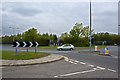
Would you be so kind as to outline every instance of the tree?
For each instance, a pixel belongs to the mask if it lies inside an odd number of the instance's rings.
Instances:
[[[87,26],[83,28],[82,31],[82,36],[86,38],[87,40],[90,34],[89,26]],[[91,33],[92,36],[94,32],[94,31],[92,28]]]
[[[35,42],[37,40],[38,36],[37,29],[33,28],[31,29],[30,29],[24,33],[23,34],[23,40],[26,41],[30,41]]]
[[[53,34],[53,41],[57,41],[57,35],[55,34]]]
[[[88,39],[88,38],[90,34],[89,26],[83,27],[82,22],[81,24],[77,23],[76,22],[75,27],[74,25],[72,30],[71,28],[70,35],[70,36],[74,37],[78,39],[80,36],[80,38],[84,37]],[[93,36],[94,31],[92,28],[91,33]]]
[[[65,33],[62,33],[60,37],[61,40],[63,40],[68,37],[69,37],[69,35],[66,31]]]
[[[2,37],[2,43],[7,44],[9,44],[13,42],[13,38],[9,37],[11,36],[4,35],[6,36]]]
[[[83,27],[81,22],[81,24],[77,23],[76,22],[75,27],[74,25],[72,30],[71,28],[70,35],[70,36],[75,38],[78,39],[80,37],[82,37],[82,31]]]

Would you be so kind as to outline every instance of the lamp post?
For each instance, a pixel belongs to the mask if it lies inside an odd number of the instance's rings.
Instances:
[[[90,1],[90,53],[91,51],[91,38],[92,40],[91,35],[91,24],[92,26],[91,21],[91,0]]]
[[[13,43],[14,41],[14,28],[13,27],[8,27],[12,29],[13,29]]]
[[[17,27],[18,28],[8,27],[12,29],[13,29],[13,41],[14,43],[14,34],[15,30],[14,32],[15,29],[20,29]]]

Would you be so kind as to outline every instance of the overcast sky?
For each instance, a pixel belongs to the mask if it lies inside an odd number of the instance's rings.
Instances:
[[[14,33],[23,32],[33,27],[37,29],[41,33],[47,33],[45,32],[51,33],[55,33],[58,35],[59,35],[64,32],[69,32],[76,22],[79,23],[83,23],[83,26],[85,26],[89,25],[89,2],[6,2],[2,3],[2,34],[4,35],[8,35],[13,34],[13,29],[9,28],[10,27],[14,28]],[[93,28],[95,32],[105,32],[107,31],[111,33],[118,33],[118,2],[92,2],[92,30]],[[19,29],[15,29],[15,28],[19,27]]]

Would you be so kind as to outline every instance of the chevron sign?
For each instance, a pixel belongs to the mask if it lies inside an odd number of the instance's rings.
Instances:
[[[38,42],[13,42],[13,47],[36,47],[40,44]]]

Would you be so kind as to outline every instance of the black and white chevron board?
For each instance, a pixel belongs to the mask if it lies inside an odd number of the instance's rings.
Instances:
[[[37,42],[13,42],[13,47],[38,47],[39,43]]]
[[[37,53],[37,49],[36,49],[39,45],[39,43],[37,42],[13,42],[13,47],[16,47],[16,56],[17,54],[17,47],[27,47],[27,55],[28,53],[28,47],[35,47],[35,55]]]

